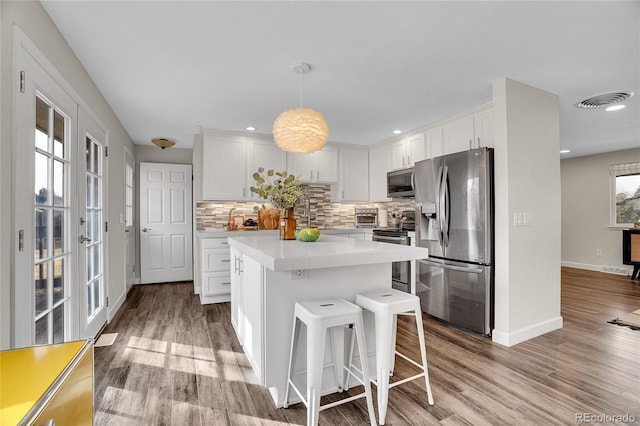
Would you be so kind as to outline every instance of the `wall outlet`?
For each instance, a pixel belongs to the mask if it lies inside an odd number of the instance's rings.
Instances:
[[[600,256],[599,257],[603,256],[603,250],[601,249],[596,249],[596,256]]]
[[[307,271],[305,270],[293,270],[292,272],[291,270],[290,277],[292,279],[303,279],[307,278]]]
[[[519,227],[523,226],[523,214],[521,213],[514,213],[513,218],[513,226],[515,227]]]
[[[523,226],[531,226],[532,222],[532,213],[530,212],[526,212],[524,213],[523,214]]]

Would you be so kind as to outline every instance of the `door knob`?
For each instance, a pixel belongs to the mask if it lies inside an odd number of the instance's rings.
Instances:
[[[88,238],[82,235],[80,235],[79,240],[79,241],[81,244],[85,242],[90,242],[93,240],[90,238]]]
[[[149,228],[144,227],[142,230],[142,232],[146,232],[151,230],[153,229]]]

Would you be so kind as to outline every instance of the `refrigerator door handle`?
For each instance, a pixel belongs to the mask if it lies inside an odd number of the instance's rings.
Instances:
[[[418,263],[441,268],[446,269],[462,272],[479,274],[483,273],[483,269],[479,268],[471,268],[459,266],[452,265],[443,263],[420,259],[421,260],[417,260]]]
[[[448,195],[448,167],[444,166],[442,174],[442,178],[440,190],[441,194],[442,206],[442,226],[441,230],[443,237],[443,243],[444,247],[448,247],[449,243],[449,219],[450,211],[449,213],[450,201]]]
[[[441,199],[441,190],[443,171],[443,167],[441,166],[438,171],[438,176],[436,189],[437,189],[436,213],[438,221],[438,241],[440,246],[444,249],[443,242],[443,235],[442,233],[443,225],[442,221],[443,213],[442,209],[443,207]]]

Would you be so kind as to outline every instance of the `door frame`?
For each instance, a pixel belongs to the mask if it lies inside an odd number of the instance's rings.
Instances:
[[[126,180],[127,158],[130,158],[132,162],[133,186],[132,202],[133,207],[132,216],[134,223],[130,232],[133,239],[133,248],[132,253],[128,253],[126,237],[125,235],[124,240],[125,248],[123,256],[123,263],[125,266],[124,274],[125,290],[126,295],[137,281],[136,276],[136,270],[132,270],[132,280],[130,284],[127,279],[127,266],[128,256],[132,257],[132,263],[135,269],[137,257],[137,225],[138,215],[136,214],[137,208],[137,193],[136,188],[138,180],[136,176],[136,159],[133,153],[125,146],[123,158],[124,169],[125,174],[124,179],[124,189],[123,206],[125,207],[124,218],[125,233],[127,229],[126,216]]]

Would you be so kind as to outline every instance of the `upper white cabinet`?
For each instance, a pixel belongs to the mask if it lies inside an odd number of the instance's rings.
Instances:
[[[445,153],[452,153],[487,146],[492,147],[494,143],[493,113],[491,109],[487,109],[459,118],[448,123],[443,126],[444,138],[444,149]]]
[[[444,125],[444,144],[446,153],[451,153],[463,151],[473,148],[474,134],[473,116],[467,116],[455,120]]]
[[[440,156],[444,154],[443,133],[443,128],[441,126],[428,130],[425,134],[426,154],[426,158],[432,158]]]
[[[398,141],[391,143],[390,148],[390,165],[392,170],[397,169],[412,167],[416,161],[419,161],[427,158],[424,134],[420,132],[420,134],[413,135]]]
[[[222,136],[204,133],[203,137],[202,156],[202,200],[244,200],[248,193],[246,182],[246,155],[244,138],[235,136]]]
[[[287,171],[299,177],[302,182],[309,183],[337,183],[339,178],[339,161],[338,148],[334,146],[325,146],[323,149],[309,154],[303,154],[287,153],[286,157],[287,165]]]
[[[494,129],[493,110],[489,109],[476,113],[474,116],[474,126],[476,141],[476,147],[494,147]]]
[[[280,149],[272,140],[252,140],[247,142],[248,163],[247,172],[247,177],[248,187],[255,186],[255,182],[252,175],[261,167],[266,171],[272,169],[278,172],[285,170],[285,152]],[[248,190],[247,198],[254,199],[260,199],[258,195]]]
[[[390,169],[390,145],[384,144],[370,149],[369,154],[369,201],[373,202],[390,201],[391,199],[387,197],[387,173]]]
[[[340,158],[340,178],[336,190],[333,189],[337,186],[332,186],[332,201],[367,201],[369,198],[369,155],[367,150],[341,147],[339,150]]]
[[[266,170],[273,169],[277,171],[285,170],[285,153],[272,142],[269,138],[257,136],[228,135],[204,132],[200,144],[197,137],[194,146],[194,163],[195,179],[200,181],[201,197],[197,199],[216,201],[253,200],[258,198],[255,194],[251,193],[250,188],[255,183],[252,176],[261,166]],[[200,157],[195,157],[197,152]]]

